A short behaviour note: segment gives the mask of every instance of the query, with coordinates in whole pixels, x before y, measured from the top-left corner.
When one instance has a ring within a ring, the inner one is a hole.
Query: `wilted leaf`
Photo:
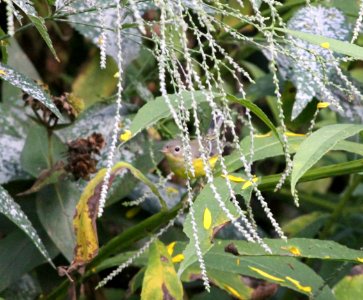
[[[141,299],[145,300],[151,299],[160,300],[168,299],[183,300],[183,288],[181,282],[176,273],[170,256],[164,244],[156,240],[150,247],[148,264],[145,272],[141,295]]]
[[[7,217],[13,222],[22,230],[26,233],[41,253],[54,268],[55,267],[46,249],[37,233],[27,217],[22,210],[20,206],[16,203],[5,189],[0,185],[0,213],[4,214]]]
[[[4,64],[0,63],[0,78],[10,83],[10,84],[19,88],[41,102],[55,114],[58,118],[62,120],[63,118],[61,114],[57,108],[52,101],[49,95],[39,86],[32,80],[21,73],[20,73],[8,66]]]
[[[43,170],[39,175],[39,176],[31,188],[21,193],[17,194],[17,196],[21,196],[26,195],[33,193],[34,193],[40,190],[44,187],[50,184],[55,183],[65,174],[64,165],[63,161],[58,161],[51,169]]]
[[[101,169],[96,175],[88,184],[84,190],[77,205],[73,222],[76,238],[76,243],[73,260],[67,271],[68,273],[74,270],[81,268],[95,257],[98,253],[99,248],[96,221],[98,210],[99,200],[106,169]],[[138,179],[148,186],[153,193],[159,198],[163,207],[164,202],[159,193],[155,185],[139,171],[131,165],[125,162],[119,162],[112,167],[109,183],[111,185],[116,176],[123,170],[127,169]]]

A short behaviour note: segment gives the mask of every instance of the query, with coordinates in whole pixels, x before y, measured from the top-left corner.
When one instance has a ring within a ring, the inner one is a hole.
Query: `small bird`
[[[185,166],[183,147],[183,142],[179,139],[175,139],[177,140],[172,140],[166,143],[161,151],[164,153],[168,162],[170,168],[173,173],[177,176],[186,179],[187,177]],[[219,134],[216,134],[214,128],[217,128],[217,133],[218,133],[223,121],[222,115],[218,115],[214,124],[213,119],[210,126],[206,135],[202,137],[202,143],[207,154],[210,166],[213,169],[218,159],[217,144],[217,139],[219,138]],[[203,160],[201,157],[201,153],[198,141],[196,140],[191,140],[190,145],[192,158],[192,162],[194,169],[194,176],[189,170],[188,174],[190,178],[195,178],[201,177],[206,175]]]

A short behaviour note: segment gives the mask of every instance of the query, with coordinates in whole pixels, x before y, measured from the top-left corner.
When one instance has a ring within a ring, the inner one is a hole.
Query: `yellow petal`
[[[117,72],[112,76],[115,78],[119,78],[120,77],[120,73],[118,72]]]
[[[305,136],[305,134],[301,134],[290,132],[286,132],[285,135],[288,136],[292,137],[301,136]]]
[[[285,280],[281,278],[277,277],[267,273],[268,272],[266,272],[254,267],[248,266],[249,268],[257,273],[262,276],[271,280],[273,280],[279,282],[284,282]]]
[[[285,278],[296,286],[299,290],[307,293],[311,293],[312,289],[310,286],[302,286],[299,281],[292,278],[288,276],[285,277]]]
[[[247,181],[243,184],[242,189],[242,190],[246,189],[252,185],[252,182],[251,181]],[[257,182],[258,181],[258,177],[256,177],[252,179],[253,182]]]
[[[0,69],[0,75],[2,75],[6,76],[7,74],[5,71]]]
[[[329,49],[330,47],[330,43],[328,42],[324,42],[320,44],[320,46],[326,49]]]
[[[184,260],[184,255],[182,254],[177,254],[179,255],[174,255],[176,256],[172,257],[172,262],[174,263],[178,263]]]
[[[174,248],[176,244],[175,240],[174,242],[170,243],[167,247],[167,251],[170,256],[172,256],[173,252],[174,252]]]
[[[245,182],[246,180],[244,178],[232,175],[227,175],[227,177],[230,181],[238,183],[239,182]],[[224,175],[220,175],[224,178],[226,178],[226,176]]]
[[[320,109],[322,109],[327,107],[331,104],[328,102],[320,102],[317,104],[317,108]]]
[[[165,190],[169,195],[172,194],[177,194],[179,192],[178,189],[175,188],[171,186],[167,187],[166,186]]]
[[[359,262],[363,263],[363,258],[358,257],[357,260]]]
[[[237,259],[236,263],[238,267],[240,264],[240,259]]]
[[[130,130],[125,130],[123,134],[120,135],[120,140],[124,142],[128,141],[130,138],[131,140],[132,134]]]
[[[207,208],[205,208],[203,218],[203,225],[206,230],[208,230],[211,226],[212,222],[212,218],[210,210]]]
[[[265,134],[255,134],[254,137],[259,138],[263,138],[268,137],[272,135],[272,132],[269,132]]]

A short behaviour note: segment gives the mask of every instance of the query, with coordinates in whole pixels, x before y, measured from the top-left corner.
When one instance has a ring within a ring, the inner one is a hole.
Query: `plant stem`
[[[350,199],[354,191],[360,182],[360,178],[359,175],[352,175],[350,179],[350,183],[344,192],[338,204],[323,228],[319,236],[321,240],[322,239],[326,239],[329,235],[331,232],[332,228],[336,222],[340,217],[347,203]]]

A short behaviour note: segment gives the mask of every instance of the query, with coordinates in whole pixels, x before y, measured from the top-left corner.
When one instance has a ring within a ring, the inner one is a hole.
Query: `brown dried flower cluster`
[[[71,93],[65,93],[58,97],[56,96],[50,96],[53,102],[62,115],[66,115],[73,122],[79,114],[83,111],[84,107],[84,103],[82,99],[75,96]],[[39,121],[40,121],[48,127],[54,127],[58,121],[58,117],[51,111],[41,102],[30,95],[24,92],[23,97],[26,106],[30,106],[36,115]]]
[[[86,138],[80,138],[75,140],[68,143],[68,157],[67,159],[68,163],[65,167],[65,170],[70,173],[72,173],[75,179],[83,178],[84,179],[89,179],[90,175],[91,174],[96,172],[97,158],[96,160],[95,156],[100,154],[101,149],[105,146],[105,141],[102,135],[98,133],[94,133]]]

